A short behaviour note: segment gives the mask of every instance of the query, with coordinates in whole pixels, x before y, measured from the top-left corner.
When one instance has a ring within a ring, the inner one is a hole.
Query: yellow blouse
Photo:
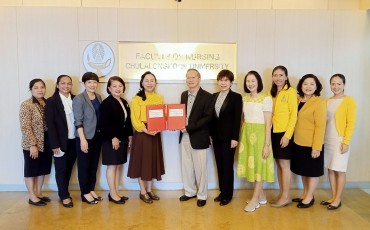
[[[273,114],[272,118],[273,130],[274,133],[285,132],[284,136],[290,139],[292,137],[297,119],[297,95],[296,90],[291,87],[287,90],[287,86],[284,86],[283,91],[282,89],[274,99],[273,97]]]
[[[163,104],[163,98],[161,95],[154,93],[146,93],[146,97],[147,97],[145,101],[143,101],[141,97],[137,96],[133,97],[131,104],[131,116],[132,124],[134,128],[137,132],[142,132],[142,129],[145,128],[145,124],[147,120],[146,113],[146,106],[149,105],[156,105]]]

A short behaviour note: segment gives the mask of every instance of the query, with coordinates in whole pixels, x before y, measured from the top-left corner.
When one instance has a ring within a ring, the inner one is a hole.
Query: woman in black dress
[[[130,109],[128,103],[121,96],[125,90],[125,83],[120,77],[114,76],[109,79],[107,86],[107,91],[109,95],[102,103],[100,108],[101,110],[101,116],[102,146],[102,164],[107,166],[106,175],[110,191],[108,195],[109,201],[118,204],[124,204],[128,197],[123,196],[119,196],[118,190],[119,174],[122,164],[127,163],[127,149],[131,140],[133,133],[130,115]]]

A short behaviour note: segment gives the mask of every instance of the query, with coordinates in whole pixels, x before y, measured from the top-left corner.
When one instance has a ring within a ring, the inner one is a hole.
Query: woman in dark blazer
[[[60,75],[57,79],[55,91],[53,96],[47,99],[45,112],[48,129],[49,144],[54,154],[55,172],[55,176],[58,188],[58,194],[63,206],[67,208],[72,208],[73,205],[68,188],[73,167],[76,160],[76,145],[74,119],[72,108],[72,100],[74,96],[71,94],[72,84],[72,80],[70,76],[66,75]]]
[[[234,75],[231,71],[224,69],[226,70],[221,70],[217,76],[217,81],[221,91],[213,94],[214,100],[214,111],[211,126],[211,132],[212,142],[217,166],[220,194],[213,200],[220,203],[221,206],[227,205],[231,201],[233,194],[234,172],[233,168],[234,162],[234,156],[236,147],[238,144],[242,110],[242,98],[240,94],[234,92],[230,90],[231,85],[234,80]]]
[[[86,72],[82,77],[82,81],[85,87],[85,91],[82,93],[74,97],[73,102],[73,109],[75,124],[77,130],[76,135],[77,137],[76,144],[78,171],[78,177],[81,193],[81,197],[82,201],[91,204],[95,204],[104,199],[94,192],[96,181],[96,175],[100,155],[101,147],[100,127],[98,122],[100,118],[100,111],[101,97],[96,91],[99,80],[98,76],[94,73],[90,72]]]
[[[110,191],[108,195],[109,201],[118,204],[124,204],[128,197],[120,196],[118,192],[119,173],[123,163],[127,163],[127,149],[132,138],[133,132],[130,115],[130,109],[128,103],[121,96],[125,90],[125,83],[120,77],[115,76],[108,79],[107,92],[109,95],[102,103],[100,108],[101,110],[101,120],[102,142],[102,164],[107,166],[106,175]]]

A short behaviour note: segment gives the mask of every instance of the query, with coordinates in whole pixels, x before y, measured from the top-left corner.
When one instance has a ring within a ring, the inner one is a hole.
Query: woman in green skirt
[[[271,141],[271,128],[272,106],[272,98],[260,92],[263,90],[263,85],[261,77],[256,71],[249,71],[244,79],[244,91],[248,94],[243,97],[243,111],[244,117],[241,129],[241,132],[239,144],[239,152],[237,174],[240,177],[246,178],[248,182],[255,182],[253,197],[250,200],[244,210],[247,212],[253,212],[263,204],[267,203],[265,194],[263,190],[263,181],[274,182],[274,163],[270,145]]]

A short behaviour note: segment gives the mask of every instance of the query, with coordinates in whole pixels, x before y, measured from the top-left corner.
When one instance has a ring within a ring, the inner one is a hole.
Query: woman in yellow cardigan
[[[297,86],[297,90],[300,97],[299,100],[297,122],[295,127],[294,136],[293,154],[291,161],[291,171],[294,173],[302,176],[303,188],[303,194],[298,198],[293,199],[293,201],[299,201],[297,208],[309,208],[315,203],[314,192],[319,182],[319,177],[324,174],[324,155],[322,151],[324,140],[326,120],[326,106],[325,101],[319,98],[322,87],[321,83],[315,75],[311,74],[307,74],[301,78]]]
[[[349,148],[350,139],[354,129],[356,117],[356,103],[353,98],[344,94],[345,76],[341,74],[336,74],[331,77],[330,82],[331,91],[335,94],[327,100],[327,107],[328,111],[327,118],[327,122],[325,138],[325,151],[327,155],[327,165],[332,192],[332,196],[329,200],[320,202],[323,205],[327,205],[327,210],[335,210],[341,206],[341,196],[345,185],[347,165],[350,153]]]
[[[273,81],[270,93],[273,100],[273,109],[272,124],[271,141],[274,158],[276,162],[277,172],[280,189],[279,194],[275,200],[271,202],[271,206],[279,208],[289,205],[291,202],[289,195],[291,177],[290,162],[292,155],[292,142],[291,140],[296,122],[297,116],[297,95],[296,90],[291,87],[289,81],[287,68],[283,66],[277,66],[273,69],[272,76],[272,81]]]

